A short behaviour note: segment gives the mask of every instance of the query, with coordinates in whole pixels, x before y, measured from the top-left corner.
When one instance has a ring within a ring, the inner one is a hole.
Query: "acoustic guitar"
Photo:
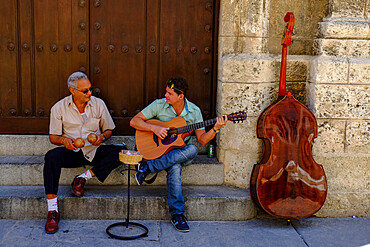
[[[197,123],[189,125],[187,125],[185,119],[181,117],[176,117],[171,120],[167,122],[163,122],[159,120],[153,119],[147,120],[147,123],[153,124],[164,127],[169,127],[168,133],[165,139],[161,140],[154,132],[148,131],[136,130],[135,138],[138,151],[142,155],[144,159],[149,160],[157,158],[165,154],[173,149],[185,147],[186,145],[183,139],[188,136],[193,130],[212,125],[217,122],[217,118],[212,119]],[[247,114],[243,111],[238,112],[227,115],[228,120],[235,122],[241,122],[246,119]]]

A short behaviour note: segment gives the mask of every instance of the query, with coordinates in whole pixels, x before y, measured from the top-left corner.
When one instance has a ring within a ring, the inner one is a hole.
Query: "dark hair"
[[[175,78],[170,78],[167,82],[167,86],[170,88],[174,89],[175,92],[180,95],[180,94],[184,94],[185,95],[188,88],[188,84],[186,80],[187,79],[185,79],[181,77],[173,77]]]

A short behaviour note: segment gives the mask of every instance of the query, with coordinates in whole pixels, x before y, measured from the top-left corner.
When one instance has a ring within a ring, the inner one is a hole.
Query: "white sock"
[[[87,180],[92,179],[90,178],[94,178],[93,177],[90,171],[90,170],[88,170],[86,171],[77,177],[82,177],[86,179]]]
[[[52,199],[47,199],[48,207],[48,211],[54,211],[54,210],[58,212],[59,212],[58,209],[57,197]]]

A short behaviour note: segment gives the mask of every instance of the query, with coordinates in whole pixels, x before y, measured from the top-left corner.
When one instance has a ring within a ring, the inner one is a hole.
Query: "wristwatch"
[[[107,139],[103,133],[102,133],[104,140],[101,142],[105,143]]]
[[[216,132],[214,133],[217,133],[221,130],[217,130],[213,127],[212,129]]]

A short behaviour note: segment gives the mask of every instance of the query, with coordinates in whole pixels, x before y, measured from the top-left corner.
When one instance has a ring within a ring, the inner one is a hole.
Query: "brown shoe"
[[[86,181],[86,179],[81,177],[78,177],[76,176],[73,181],[72,184],[72,192],[75,196],[80,197],[82,197],[84,193],[84,188]]]
[[[53,234],[58,231],[58,225],[60,217],[60,213],[54,210],[55,211],[48,211],[47,220],[47,221],[45,225],[45,229],[46,233],[51,234]]]

